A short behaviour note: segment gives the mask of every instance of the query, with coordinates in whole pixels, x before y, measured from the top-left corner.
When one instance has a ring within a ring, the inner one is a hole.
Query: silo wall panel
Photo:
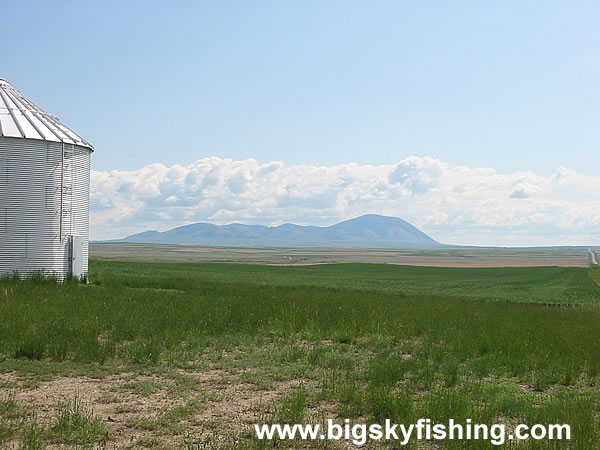
[[[83,273],[87,275],[88,269],[89,245],[89,206],[90,184],[90,160],[91,153],[89,149],[82,147],[74,146],[74,153],[73,192],[72,225],[71,235],[80,236],[82,240]]]
[[[85,269],[87,273],[87,255],[89,218],[89,171],[90,149],[73,146],[72,187],[64,186],[63,144],[47,141],[0,137],[0,275],[11,274],[16,271],[23,276],[36,271],[50,272],[63,279],[69,271],[69,235],[76,231],[83,237],[85,250]]]

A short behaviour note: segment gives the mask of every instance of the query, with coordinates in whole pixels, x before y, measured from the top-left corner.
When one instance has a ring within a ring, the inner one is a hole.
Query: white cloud
[[[292,222],[300,224],[326,225],[367,213],[383,214],[404,218],[436,239],[447,243],[493,245],[525,245],[600,244],[600,176],[585,176],[562,166],[551,176],[542,176],[530,171],[503,174],[489,168],[450,167],[447,163],[428,157],[411,157],[390,165],[370,166],[351,163],[328,167],[304,165],[286,167],[281,161],[261,164],[254,160],[234,160],[212,157],[199,160],[189,166],[153,164],[134,171],[92,172],[91,211],[91,239],[117,238],[149,229],[165,230],[176,226],[203,221],[221,224],[235,222],[270,225]]]

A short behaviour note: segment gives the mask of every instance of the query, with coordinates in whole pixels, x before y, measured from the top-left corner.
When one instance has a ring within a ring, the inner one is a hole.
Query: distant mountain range
[[[208,246],[255,247],[330,247],[369,248],[423,248],[438,247],[442,245],[403,219],[369,214],[335,224],[327,227],[305,226],[286,224],[274,227],[255,225],[233,224],[219,226],[207,223],[199,223],[182,226],[164,232],[147,231],[129,236],[116,242],[180,244]]]

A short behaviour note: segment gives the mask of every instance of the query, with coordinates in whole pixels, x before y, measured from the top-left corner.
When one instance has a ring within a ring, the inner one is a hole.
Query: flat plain
[[[571,442],[530,440],[504,447],[523,449],[552,448],[595,448],[600,439],[600,327],[600,268],[594,267],[449,268],[375,264],[266,265],[262,264],[116,261],[91,260],[89,284],[70,281],[62,284],[40,277],[28,281],[0,280],[0,444],[4,448],[312,448],[326,444],[299,440],[267,442],[257,441],[252,434],[252,423],[324,423],[327,418],[357,422],[413,422],[423,416],[442,423],[450,418],[485,423],[504,423],[509,429],[519,423],[569,423],[574,431]],[[412,441],[408,448],[492,448],[484,441]],[[325,448],[353,448],[350,442],[328,442]],[[366,448],[397,447],[397,443],[369,442]]]
[[[422,250],[418,249],[397,249],[327,248],[250,248],[228,247],[207,247],[187,245],[130,243],[124,242],[99,242],[90,244],[90,254],[97,259],[139,261],[190,262],[225,262],[285,265],[301,265],[347,263],[370,263],[444,267],[518,267],[541,266],[588,267],[590,263],[590,251],[600,252],[600,248],[578,247],[542,247],[530,248],[466,247],[447,246]]]

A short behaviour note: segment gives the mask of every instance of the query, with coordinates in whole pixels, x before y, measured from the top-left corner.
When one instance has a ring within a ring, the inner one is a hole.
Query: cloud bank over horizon
[[[150,229],[162,231],[178,226],[198,222],[278,225],[288,222],[303,225],[327,225],[368,213],[400,217],[408,221],[440,242],[453,244],[515,246],[554,245],[600,245],[600,176],[586,176],[563,166],[547,177],[531,171],[501,173],[491,168],[452,167],[437,158],[411,156],[394,164],[373,166],[350,163],[324,167],[308,165],[287,166],[277,161],[262,164],[252,159],[236,160],[207,157],[187,166],[152,164],[134,171],[92,171],[91,194],[91,239],[98,240],[119,238]]]

